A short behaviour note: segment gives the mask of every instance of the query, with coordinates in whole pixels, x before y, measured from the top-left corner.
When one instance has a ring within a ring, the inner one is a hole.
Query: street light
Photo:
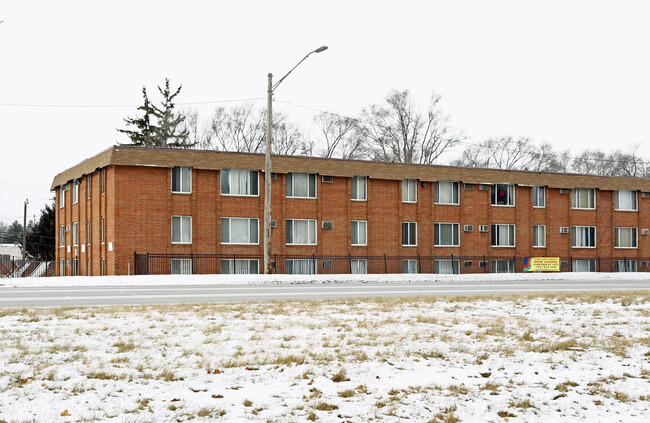
[[[286,77],[313,53],[319,53],[329,48],[326,46],[322,46],[310,52],[273,85],[272,78],[272,73],[268,73],[267,108],[267,128],[266,141],[265,164],[265,190],[264,213],[264,274],[271,274],[271,261],[270,257],[271,251],[271,174],[272,170],[271,165],[272,122],[272,96],[274,91]]]

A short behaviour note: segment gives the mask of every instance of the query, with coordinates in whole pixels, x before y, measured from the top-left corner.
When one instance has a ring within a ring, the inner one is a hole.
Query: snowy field
[[[438,298],[431,297],[252,303],[0,310],[0,422],[51,422],[284,421],[363,422],[370,421],[459,422],[549,422],[648,422],[650,418],[650,292]]]

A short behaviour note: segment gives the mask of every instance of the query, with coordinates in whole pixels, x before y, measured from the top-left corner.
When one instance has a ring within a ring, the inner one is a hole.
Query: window
[[[316,265],[315,260],[311,259],[286,259],[286,274],[316,274]]]
[[[595,248],[596,244],[596,228],[592,226],[573,226],[572,229],[572,248]]]
[[[101,169],[101,195],[104,195],[105,193],[105,169]]]
[[[492,247],[515,247],[515,225],[511,224],[493,224],[491,230],[492,228]]]
[[[297,244],[316,245],[316,220],[310,219],[286,219],[286,241],[287,245]]]
[[[595,209],[595,189],[591,188],[576,188],[572,190],[572,208],[577,209]]]
[[[545,187],[543,186],[534,186],[533,189],[533,207],[536,208],[544,208],[545,206]]]
[[[583,260],[577,259],[572,261],[572,272],[596,272],[596,260]]]
[[[402,222],[402,246],[417,246],[417,222]]]
[[[80,181],[77,179],[76,178],[73,182],[72,187],[73,185],[72,196],[72,203],[74,204],[78,202],[79,194],[79,187]]]
[[[171,268],[172,266],[171,273],[174,274],[192,274],[192,259],[171,259]]]
[[[259,172],[255,170],[233,169],[223,169],[221,172],[221,195],[248,196],[259,196]]]
[[[615,193],[615,210],[630,211],[637,211],[637,192],[628,190],[616,190]]]
[[[259,218],[221,218],[221,244],[259,244]]]
[[[298,173],[288,173],[286,183],[286,193],[287,197],[304,198],[316,198],[316,174]]]
[[[91,219],[88,219],[87,222],[87,244],[90,245],[91,243]]]
[[[363,201],[367,200],[367,178],[363,176],[354,176],[351,180],[351,200]]]
[[[350,263],[351,269],[351,274],[367,274],[367,260],[365,259],[352,259]]]
[[[492,261],[492,273],[515,273],[515,265],[514,260],[508,259],[497,259]]]
[[[615,227],[615,248],[637,248],[637,227]]]
[[[72,275],[74,276],[78,276],[79,274],[79,260],[78,258],[74,258],[72,261]]]
[[[417,189],[416,183],[418,182],[414,179],[406,179],[402,181],[402,202],[406,202],[413,203],[417,202]]]
[[[65,225],[60,225],[59,240],[60,241],[59,244],[60,247],[64,247],[65,245]]]
[[[172,193],[191,193],[191,167],[172,167]]]
[[[434,262],[434,273],[439,274],[459,274],[459,260],[453,259],[436,259]]]
[[[59,206],[60,208],[64,208],[65,202],[65,186],[61,186],[59,192],[60,190],[59,201]]]
[[[615,272],[637,272],[637,260],[616,260],[615,263]]]
[[[351,245],[367,245],[367,221],[351,221]]]
[[[255,259],[221,259],[221,274],[259,274],[259,260]]]
[[[459,223],[434,223],[434,246],[459,246]]]
[[[434,204],[459,204],[459,182],[435,182],[434,187]]]
[[[101,274],[102,276],[106,275],[105,260],[106,259],[102,259],[101,262]]]
[[[86,179],[87,195],[87,199],[90,200],[91,196],[91,175],[89,174]]]
[[[515,206],[515,186],[511,184],[494,184],[492,187],[492,205],[505,206]]]
[[[415,274],[419,272],[417,272],[418,268],[418,264],[417,259],[403,259],[402,262],[402,273]]]
[[[92,275],[91,268],[92,267],[91,264],[92,263],[90,258],[88,258],[87,263],[87,276],[91,276]]]
[[[544,225],[534,225],[533,228],[533,247],[546,247],[545,238],[546,226]]]
[[[76,246],[79,244],[79,237],[78,222],[74,222],[73,225],[73,245]]]
[[[192,220],[191,216],[172,216],[172,243],[192,243]]]
[[[102,216],[101,221],[101,243],[104,244],[105,242],[105,218],[106,217]]]
[[[59,262],[59,276],[65,276],[65,259],[60,259]]]

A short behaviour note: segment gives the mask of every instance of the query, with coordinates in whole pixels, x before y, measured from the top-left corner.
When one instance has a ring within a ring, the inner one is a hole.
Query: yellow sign
[[[560,261],[559,257],[523,257],[524,265],[524,272],[543,271],[560,271]]]

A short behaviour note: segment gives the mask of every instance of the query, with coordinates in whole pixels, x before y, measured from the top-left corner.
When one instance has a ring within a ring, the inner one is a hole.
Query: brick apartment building
[[[461,273],[522,271],[522,257],[561,257],[563,271],[646,271],[650,258],[650,179],[496,170],[299,157],[274,156],[272,180],[272,252],[277,273],[347,273],[422,272]],[[255,154],[122,146],[112,147],[55,176],[51,189],[56,192],[56,252],[59,275],[120,275],[136,273],[136,252],[157,258],[164,266],[156,270],[147,266],[145,272],[180,273],[256,273],[262,270],[263,239],[264,155]]]

